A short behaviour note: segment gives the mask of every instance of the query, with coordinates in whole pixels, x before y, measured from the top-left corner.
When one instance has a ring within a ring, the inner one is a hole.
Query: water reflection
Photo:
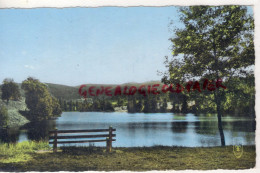
[[[56,124],[54,120],[44,120],[46,121],[34,122],[30,122],[21,128],[27,131],[27,138],[30,140],[38,141],[43,140],[47,140],[49,135],[49,131],[55,129]]]
[[[53,120],[45,120],[47,121],[33,122],[27,123],[27,124],[19,128],[4,129],[0,129],[0,142],[3,143],[15,143],[19,141],[19,142],[27,140],[39,141],[42,140],[48,140],[49,131],[55,129],[56,125],[55,121]]]
[[[218,122],[216,121],[206,121],[202,120],[204,121],[199,121],[195,122],[195,129],[196,133],[201,134],[211,135],[215,135],[219,133],[218,126]]]
[[[180,115],[181,114],[176,115],[171,113],[152,113],[146,114],[138,113],[134,114],[122,113],[113,113],[91,112],[80,113],[74,112],[65,112],[57,120],[53,120],[29,123],[19,129],[0,130],[0,142],[9,143],[26,140],[47,140],[49,131],[57,128],[60,130],[90,129],[105,128],[112,126],[117,129],[116,134],[116,141],[112,146],[119,147],[130,147],[143,146],[164,145],[173,146],[171,145],[192,147],[201,146],[221,146],[216,116],[208,116],[202,115],[196,116],[192,114]],[[255,121],[245,119],[230,117],[225,117],[223,120],[223,127],[227,145],[232,145],[233,138],[240,137],[243,139],[244,145],[255,145]],[[105,146],[105,143],[95,143],[96,146]]]
[[[11,129],[0,129],[0,143],[16,143],[18,141],[20,132],[19,133],[19,129],[15,128]]]
[[[243,121],[239,120],[241,121],[231,121],[223,122],[224,129],[228,129],[234,132],[240,132],[238,131],[248,132],[252,132],[256,130],[256,122],[254,121]]]
[[[187,130],[188,122],[180,121],[176,121],[178,122],[172,122],[171,125],[171,129],[173,133],[185,133]]]

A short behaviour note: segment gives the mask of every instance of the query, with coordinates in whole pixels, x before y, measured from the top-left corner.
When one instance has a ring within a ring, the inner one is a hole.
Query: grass
[[[25,141],[20,143],[14,144],[10,144],[4,143],[6,144],[0,144],[0,163],[10,163],[25,162],[30,160],[31,158],[32,160],[32,153],[33,155],[36,151],[43,150],[50,150],[51,148],[48,144],[48,142],[39,142],[29,141]]]
[[[35,152],[38,150],[49,150],[50,148],[44,143],[27,142],[7,147],[5,144],[1,146],[0,153],[0,171],[85,171],[89,170],[102,171],[113,171],[126,170],[137,171],[160,170],[181,170],[190,169],[201,170],[224,169],[247,169],[255,167],[255,156],[256,158],[255,146],[243,146],[244,151],[242,157],[238,159],[233,155],[233,146],[219,147],[199,147],[195,148],[181,147],[166,147],[162,146],[148,147],[124,148],[113,148],[112,153],[106,153],[104,147],[61,147],[57,153],[47,152]]]

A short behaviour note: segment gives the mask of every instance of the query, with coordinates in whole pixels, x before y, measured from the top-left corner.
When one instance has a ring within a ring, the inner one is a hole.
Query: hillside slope
[[[78,89],[79,87],[68,86],[64,85],[56,84],[46,83],[51,94],[55,97],[59,99],[70,100],[76,99],[80,99],[80,95],[78,93]]]
[[[46,83],[48,87],[48,88],[52,95],[59,99],[69,100],[80,99],[81,97],[78,92],[80,86],[69,86],[57,84]],[[114,93],[116,86],[120,85],[122,89],[122,91],[125,86],[131,87],[129,86],[134,86],[139,87],[142,85],[148,86],[149,85],[160,84],[160,87],[157,88],[159,89],[161,88],[163,84],[159,81],[150,81],[148,82],[139,83],[131,82],[133,83],[115,84],[85,84],[87,89],[88,87],[94,86],[97,88],[101,88],[101,86],[106,87],[111,87],[111,88],[112,93]],[[103,96],[98,96],[101,97],[107,98],[107,97],[104,93]],[[148,88],[144,88],[145,91]],[[92,96],[87,96],[90,97]]]
[[[4,101],[0,99],[0,107],[5,106],[7,108],[8,112],[8,126],[10,127],[21,126],[29,122],[26,118],[19,113],[20,110],[24,110],[23,111],[27,109],[27,108],[24,97],[23,99],[22,97],[21,101],[9,101],[8,105],[5,101]]]

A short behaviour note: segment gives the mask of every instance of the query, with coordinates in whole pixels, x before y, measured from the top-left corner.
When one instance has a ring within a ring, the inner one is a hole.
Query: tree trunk
[[[183,95],[182,106],[181,112],[183,113],[187,113],[188,112],[187,108],[188,110],[187,100],[187,96],[185,95]]]
[[[225,146],[225,140],[222,124],[221,115],[222,117],[220,108],[221,106],[221,98],[219,96],[219,91],[218,87],[215,93],[214,92],[215,100],[215,101],[217,105],[217,111],[218,121],[218,125],[221,141],[221,146]],[[217,81],[219,78],[219,63],[217,55],[217,51],[215,41],[215,30],[213,33],[213,40],[214,38],[213,45],[215,62],[217,67],[216,73]]]
[[[173,108],[172,106],[172,112],[175,113],[175,100],[173,100],[172,104]]]
[[[221,141],[221,146],[225,146],[225,138],[222,125],[222,119],[221,119],[222,117],[220,108],[221,106],[220,98],[219,100],[218,94],[215,94],[215,98],[217,106],[217,110],[218,122],[218,127],[220,135]]]

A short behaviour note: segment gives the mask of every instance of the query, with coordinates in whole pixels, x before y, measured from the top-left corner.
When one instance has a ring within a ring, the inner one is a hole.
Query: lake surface
[[[127,147],[150,146],[158,145],[171,146],[203,147],[212,146],[219,146],[221,145],[216,115],[204,115],[196,116],[192,114],[154,113],[136,113],[114,112],[110,113],[98,112],[63,112],[61,117],[55,120],[50,120],[46,121],[29,123],[22,127],[16,129],[0,130],[0,141],[5,142],[15,142],[19,141],[48,139],[48,131],[56,128],[59,130],[95,129],[102,129],[111,127],[116,128],[116,140],[112,145],[116,147]],[[226,145],[233,145],[235,140],[244,145],[255,145],[255,121],[248,118],[231,117],[223,117],[223,125]],[[106,146],[105,142],[100,143],[95,143],[94,146]],[[89,146],[88,142],[87,144],[82,144]]]

